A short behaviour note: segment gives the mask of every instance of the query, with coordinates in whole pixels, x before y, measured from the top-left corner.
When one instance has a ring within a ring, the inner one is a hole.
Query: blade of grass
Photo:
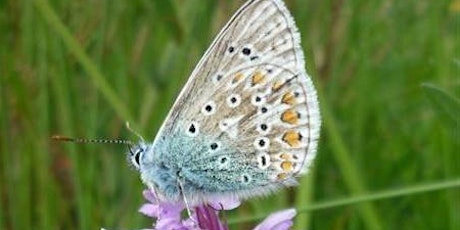
[[[105,79],[106,79],[102,74],[98,68],[85,52],[81,46],[72,35],[67,28],[62,22],[46,0],[34,0],[35,5],[40,12],[42,16],[50,26],[62,39],[64,43],[71,53],[73,53],[82,66],[86,71],[93,82],[107,101],[109,105],[111,105],[118,115],[123,119],[130,122],[134,129],[137,130],[137,122],[133,118],[126,106],[117,95],[113,89]]]
[[[158,17],[166,24],[169,29],[168,31],[177,42],[180,43],[183,41],[184,37],[183,32],[183,28],[182,30],[181,25],[178,20],[176,9],[172,1],[153,1],[152,3],[155,5],[154,10],[157,15],[159,15],[155,17]]]
[[[69,73],[65,67],[65,64],[62,65],[58,65],[56,69],[56,73],[51,74],[50,78],[51,92],[53,98],[55,98],[56,110],[60,112],[57,115],[57,121],[63,132],[73,136],[76,132],[75,131],[76,124],[75,123],[75,108],[71,106],[71,99],[68,93],[70,89],[69,84],[69,80],[66,78],[58,77]],[[82,207],[85,202],[82,180],[78,169],[81,167],[78,160],[79,156],[77,153],[77,149],[75,145],[66,145],[66,152],[71,160],[72,162],[72,177],[73,189],[75,197],[75,201],[76,217],[78,224],[75,228],[84,227],[88,227],[88,221],[85,214],[86,210]],[[64,52],[60,46],[54,46],[53,53],[54,59],[58,60],[63,59],[65,55]],[[54,38],[51,42],[58,39]]]
[[[440,113],[446,115],[444,116],[456,123],[458,126],[460,123],[460,101],[447,93],[447,92],[432,84],[426,83],[422,83],[422,87],[429,98]]]
[[[299,212],[304,212],[313,211],[342,206],[360,203],[364,202],[381,200],[416,194],[448,189],[454,189],[460,186],[460,178],[450,180],[420,185],[411,186],[406,188],[398,189],[394,189],[373,193],[363,195],[349,198],[330,201],[318,203],[304,208],[298,208]]]
[[[352,194],[356,195],[362,194],[366,191],[365,186],[358,170],[350,157],[351,155],[344,142],[343,138],[342,138],[335,120],[329,108],[322,95],[321,90],[318,90],[318,93],[322,110],[322,114],[324,125],[330,145],[333,150],[334,157],[337,161],[344,179]],[[359,206],[359,209],[363,216],[363,220],[368,230],[369,229],[385,229],[380,221],[377,213],[372,204],[368,203],[364,203]]]
[[[315,184],[313,183],[314,177],[314,170],[310,170],[309,174],[303,177],[300,181],[301,186],[299,186],[298,191],[297,191],[295,200],[296,200],[295,204],[298,206],[303,207],[309,207],[312,202],[313,198],[314,190],[313,185]],[[307,229],[310,225],[311,217],[310,213],[304,212],[302,213],[298,213],[297,217],[295,219],[295,225],[294,229]]]
[[[35,132],[37,132],[37,136],[49,134],[50,121],[49,120],[50,115],[49,114],[50,109],[48,100],[49,96],[49,90],[47,82],[48,80],[48,50],[49,40],[47,37],[47,32],[44,23],[40,23],[37,27],[37,31],[36,35],[39,42],[37,53],[37,61],[39,85],[41,86],[40,94],[37,99],[37,102],[42,109],[37,111],[37,119],[41,121],[34,124],[38,126],[36,127]],[[43,210],[53,210],[50,207],[50,192],[46,193],[43,191],[50,191],[50,189],[55,184],[50,180],[51,176],[48,171],[50,164],[50,154],[41,154],[41,152],[35,152],[35,168],[36,172],[35,175],[38,182],[37,184],[38,190],[37,194],[38,198],[37,203],[34,207],[39,218],[36,227],[42,229],[49,229],[56,224],[51,222],[56,219],[51,217],[53,213],[40,211]],[[46,139],[40,138],[42,141],[35,141],[37,149],[41,149],[45,152],[50,152]]]
[[[449,189],[458,189],[460,186],[460,178],[455,178],[457,179],[453,179],[440,182],[435,182],[426,184],[410,186],[403,188],[386,190],[347,198],[315,203],[307,207],[301,207],[297,208],[299,213],[316,211],[330,208],[334,208],[342,206],[349,205],[359,204],[364,202],[368,202],[381,200],[394,198],[403,196],[420,194],[430,192]],[[271,213],[265,213],[265,214],[256,216],[241,218],[230,219],[228,222],[230,224],[234,224],[253,221],[263,219]]]

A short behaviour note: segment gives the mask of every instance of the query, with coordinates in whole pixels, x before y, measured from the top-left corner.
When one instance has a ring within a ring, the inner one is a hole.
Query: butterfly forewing
[[[271,190],[281,184],[287,184],[293,181],[293,177],[306,169],[311,163],[315,155],[320,123],[319,112],[315,89],[305,70],[304,57],[300,44],[300,37],[293,19],[282,1],[278,0],[254,0],[246,3],[232,18],[220,33],[197,66],[173,107],[155,142],[160,138],[165,138],[174,133],[183,133],[196,141],[188,147],[184,157],[184,171],[188,172],[184,179],[200,185],[206,193],[230,192],[244,196],[251,196]]]

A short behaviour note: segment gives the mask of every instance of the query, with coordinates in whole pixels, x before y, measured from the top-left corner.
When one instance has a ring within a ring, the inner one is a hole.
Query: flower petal
[[[279,211],[272,214],[267,217],[264,221],[254,228],[254,230],[285,230],[289,229],[292,225],[293,224],[292,220],[295,216],[297,214],[295,209],[286,209],[288,210]]]
[[[182,221],[183,226],[184,226],[188,229],[199,229],[199,228],[196,221],[197,218],[196,215],[192,214],[192,217],[190,217],[187,219]]]
[[[279,224],[273,227],[273,229],[280,230],[287,230],[291,229],[292,225],[293,225],[293,221],[291,219],[290,221],[286,221]]]
[[[157,204],[158,204],[158,200],[159,200],[157,196],[156,197],[155,193],[148,189],[147,189],[143,191],[143,195],[145,199],[147,199],[150,203]]]
[[[187,230],[187,228],[183,225],[182,224],[180,219],[174,218],[159,218],[155,225],[155,229],[160,230],[168,230],[172,229],[177,230]]]
[[[198,224],[201,229],[223,230],[227,230],[228,228],[226,225],[221,222],[218,215],[218,211],[217,211],[212,207],[208,205],[203,205],[195,208],[195,215],[197,218]]]
[[[222,197],[217,197],[211,198],[209,202],[208,201],[209,206],[210,206],[216,210],[231,210],[237,208],[242,203],[237,198],[230,196],[220,196]]]
[[[163,202],[159,204],[161,212],[160,214],[159,214],[161,218],[178,218],[179,220],[182,211],[184,208],[182,204],[180,203],[171,203]]]
[[[154,205],[149,203],[142,205],[140,209],[138,211],[143,214],[147,216],[152,217],[158,218],[159,216],[160,211],[158,205]]]

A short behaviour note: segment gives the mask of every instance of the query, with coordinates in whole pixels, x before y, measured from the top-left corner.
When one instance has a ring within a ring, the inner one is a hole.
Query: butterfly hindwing
[[[230,193],[245,197],[267,192],[280,186],[292,184],[294,176],[304,171],[311,163],[315,155],[320,123],[319,111],[315,90],[309,77],[305,71],[304,57],[297,28],[291,15],[281,0],[254,0],[246,3],[232,18],[220,33],[197,66],[178,98],[155,140],[153,153],[166,163],[179,161],[183,179],[190,182],[190,193],[207,194]]]

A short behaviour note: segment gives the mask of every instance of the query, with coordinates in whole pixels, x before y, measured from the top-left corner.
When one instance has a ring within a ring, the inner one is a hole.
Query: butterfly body
[[[233,17],[217,37],[191,75],[152,144],[141,143],[131,153],[131,161],[139,170],[144,183],[168,200],[178,200],[183,197],[194,202],[204,202],[213,196],[230,195],[245,198],[264,194],[285,186],[295,185],[295,177],[305,172],[311,164],[315,156],[319,134],[320,122],[318,103],[313,85],[305,70],[303,51],[300,46],[300,37],[291,15],[281,0],[253,0],[247,2]]]
[[[145,154],[142,155],[141,164],[142,171],[141,176],[144,182],[157,191],[161,191],[159,194],[168,200],[177,200],[182,199],[182,191],[192,201],[201,201],[214,195],[235,195],[235,191],[247,191],[252,190],[255,185],[262,183],[268,180],[269,175],[267,171],[258,169],[257,162],[249,162],[246,160],[254,157],[249,153],[245,154],[238,153],[235,149],[219,146],[217,151],[221,151],[226,154],[215,154],[211,147],[214,143],[211,138],[199,140],[181,134],[182,132],[171,133],[168,139],[161,140],[154,146],[145,147]],[[179,186],[179,180],[182,184],[182,188]]]

